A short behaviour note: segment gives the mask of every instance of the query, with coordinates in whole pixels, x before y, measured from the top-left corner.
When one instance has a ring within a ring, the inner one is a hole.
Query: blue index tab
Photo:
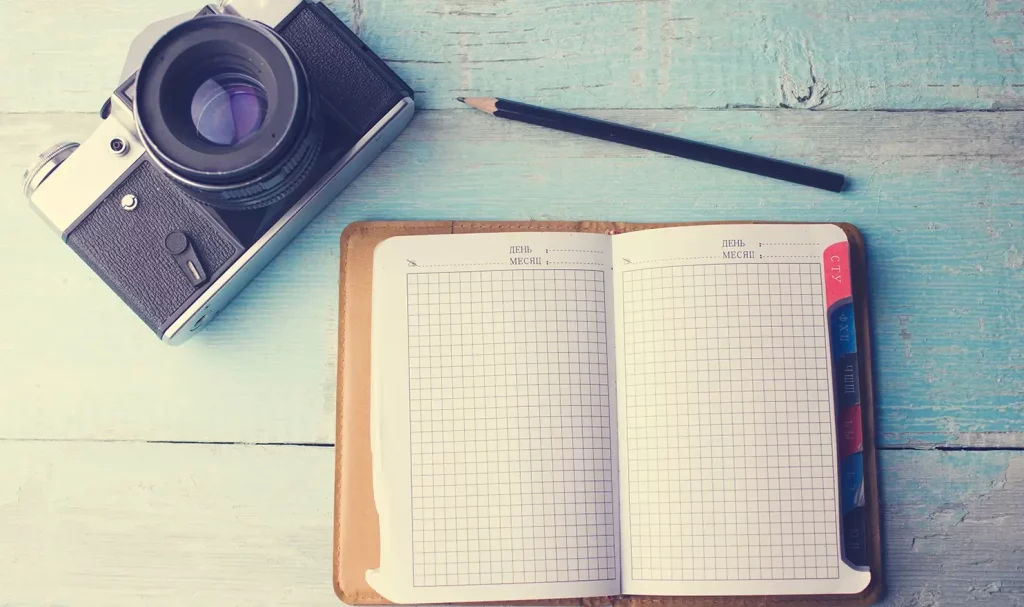
[[[863,463],[862,452],[858,452],[845,458],[840,464],[841,474],[840,491],[841,515],[843,534],[843,553],[846,560],[854,566],[867,566],[867,527],[866,523],[865,488],[863,480]]]
[[[840,466],[841,481],[840,490],[841,513],[845,515],[854,509],[865,505],[863,466],[863,452],[857,452],[843,459]]]
[[[853,302],[847,302],[833,309],[830,316],[830,331],[833,354],[833,360],[839,360],[843,355],[855,354],[857,350]]]

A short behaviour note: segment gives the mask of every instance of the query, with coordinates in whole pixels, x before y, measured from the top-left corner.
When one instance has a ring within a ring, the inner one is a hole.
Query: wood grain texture
[[[331,584],[332,449],[326,448],[218,446],[0,441],[0,568],[0,602],[1,606],[228,605],[338,605]]]
[[[1019,607],[1024,604],[1024,517],[1019,506],[1024,493],[1024,458],[1019,453],[997,452],[942,453],[914,451],[885,451],[881,457],[883,484],[884,553],[889,591],[885,604],[895,607],[933,607],[966,605]]]
[[[1024,325],[1024,159],[1022,115],[1014,112],[940,113],[738,111],[602,111],[597,116],[845,172],[853,179],[853,191],[837,195],[495,119],[467,110],[422,112],[396,143],[326,211],[202,334],[181,349],[163,347],[43,224],[15,192],[23,160],[54,139],[88,134],[99,119],[81,115],[0,115],[0,217],[0,257],[20,261],[0,266],[0,282],[17,287],[0,290],[0,359],[7,405],[0,409],[0,437],[332,443],[338,237],[345,224],[358,219],[580,219],[635,221],[675,221],[740,219],[849,221],[861,227],[868,241],[881,445],[1024,447]]]
[[[332,450],[327,448],[0,441],[0,532],[0,605],[149,606],[172,605],[336,605],[331,586],[331,484]],[[883,604],[895,607],[955,605],[1008,606],[1024,604],[1024,573],[1020,551],[1024,541],[1024,455],[997,452],[949,453],[930,451],[887,451],[882,453],[887,597]]]
[[[333,0],[328,4],[416,89],[423,108],[455,107],[454,97],[489,94],[566,108],[681,108],[790,107],[828,109],[1024,108],[1024,41],[1021,37],[1022,0],[836,0],[808,3],[803,0],[750,0],[740,4],[708,0],[396,0]],[[4,86],[0,88],[0,112],[97,111],[117,82],[125,54],[135,33],[153,21],[199,7],[203,0],[172,0],[112,3],[108,0],[76,1],[73,11],[64,3],[15,0],[0,3],[0,23],[6,24],[0,46],[0,65],[4,66]]]
[[[416,89],[421,113],[397,143],[271,264],[207,330],[182,348],[164,347],[34,214],[20,196],[20,175],[36,153],[57,140],[85,138],[98,124],[97,111],[119,79],[122,62],[135,33],[155,20],[197,8],[205,0],[39,2],[0,1],[0,431],[0,605],[336,605],[330,582],[333,449],[299,445],[333,443],[338,236],[348,222],[363,219],[582,219],[636,221],[753,219],[850,221],[864,230],[868,243],[878,399],[886,569],[890,607],[1024,606],[1024,350],[1024,46],[1024,0],[747,0],[330,0],[329,5]],[[845,172],[854,188],[841,196],[492,119],[457,107],[456,96],[485,94],[520,99]],[[915,447],[986,447],[1004,451],[915,451]]]

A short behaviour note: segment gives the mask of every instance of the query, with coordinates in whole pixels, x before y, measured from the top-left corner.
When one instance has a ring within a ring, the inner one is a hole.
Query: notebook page
[[[366,574],[370,585],[392,602],[502,601],[618,594],[617,507],[613,337],[607,318],[610,298],[609,237],[603,235],[495,233],[391,238],[377,247],[373,288],[372,435],[374,489],[381,530],[381,567]]]
[[[623,588],[629,594],[695,595],[824,594],[856,592],[867,586],[870,573],[848,567],[841,558],[835,420],[825,302],[826,248],[847,238],[836,226],[753,225],[720,225],[673,228],[614,236],[616,333],[618,345],[619,426]]]

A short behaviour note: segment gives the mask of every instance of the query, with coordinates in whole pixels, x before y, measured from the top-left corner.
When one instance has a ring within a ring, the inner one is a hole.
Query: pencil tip
[[[457,101],[464,103],[465,103],[465,97],[456,97]]]

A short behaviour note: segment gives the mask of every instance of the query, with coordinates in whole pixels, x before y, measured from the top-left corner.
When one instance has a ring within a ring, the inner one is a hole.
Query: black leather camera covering
[[[403,98],[413,96],[410,87],[404,82],[325,6],[319,3],[300,3],[300,7],[278,29],[279,33],[292,47],[306,71],[311,84],[325,102],[361,137]]]
[[[202,206],[187,195],[155,166],[144,160],[97,206],[68,234],[67,243],[124,301],[155,333],[161,334],[199,294],[203,292],[244,250],[241,244]],[[187,237],[207,276],[207,280],[196,288],[165,246],[165,237],[174,232],[181,232]],[[130,212],[123,209],[120,201],[127,195],[135,195],[137,207]]]

